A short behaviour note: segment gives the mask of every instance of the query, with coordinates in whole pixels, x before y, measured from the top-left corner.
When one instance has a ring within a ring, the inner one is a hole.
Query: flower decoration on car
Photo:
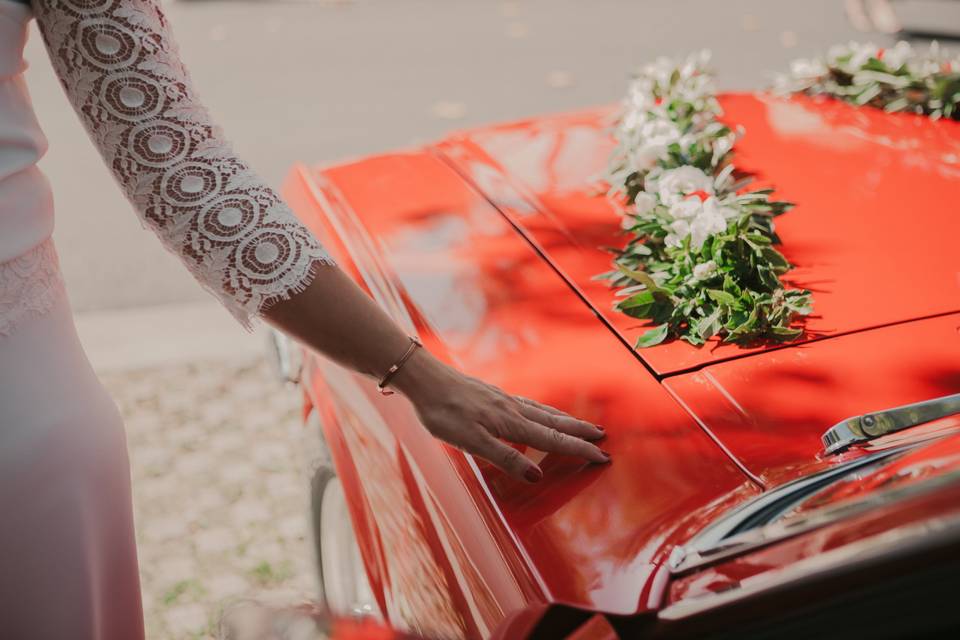
[[[772,219],[790,209],[791,203],[771,199],[772,189],[747,190],[751,178],[735,169],[731,153],[738,134],[719,121],[721,110],[707,66],[710,54],[701,51],[677,65],[664,57],[643,68],[632,84],[614,134],[617,142],[606,177],[612,198],[623,206],[623,227],[631,238],[614,259],[615,271],[600,275],[619,287],[616,309],[630,316],[650,320],[656,325],[639,337],[637,347],[650,347],[677,336],[696,346],[715,336],[727,342],[744,344],[766,339],[787,340],[800,336],[803,330],[791,325],[795,318],[811,312],[811,292],[785,287],[780,278],[792,266],[774,246],[779,243]]]
[[[831,96],[859,105],[869,105],[893,112],[910,112],[937,118],[941,117],[960,120],[960,56],[949,57],[934,41],[926,51],[918,51],[905,41],[901,41],[891,48],[881,48],[871,44],[852,43],[831,47],[823,58],[795,60],[791,66],[790,73],[779,76],[776,85],[781,91]]]

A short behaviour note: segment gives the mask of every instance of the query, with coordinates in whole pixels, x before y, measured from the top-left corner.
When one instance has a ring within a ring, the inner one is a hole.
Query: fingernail
[[[595,425],[595,428],[600,431],[600,432],[605,433],[605,428],[599,425]]]
[[[536,467],[532,467],[525,472],[524,476],[527,481],[531,483],[535,483],[541,480],[543,475],[542,471]]]
[[[604,450],[601,450],[601,452],[608,460],[611,458],[611,454],[608,452]]]

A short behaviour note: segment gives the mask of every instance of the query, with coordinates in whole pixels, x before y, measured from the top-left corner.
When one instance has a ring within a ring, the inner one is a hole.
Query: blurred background
[[[947,38],[960,27],[960,1],[798,0],[632,0],[263,0],[257,1],[165,0],[165,8],[200,93],[239,153],[277,187],[293,163],[324,164],[435,140],[454,129],[619,101],[632,68],[659,55],[679,56],[700,48],[711,48],[721,89],[760,90],[794,58],[814,56],[836,43],[855,39],[887,44],[902,36]],[[54,187],[58,217],[55,237],[81,333],[92,360],[126,415],[133,468],[138,537],[149,638],[202,638],[210,635],[224,603],[245,595],[291,601],[315,593],[307,520],[307,484],[299,468],[299,398],[276,380],[265,361],[262,336],[245,334],[197,285],[136,218],[81,129],[52,72],[37,32],[28,46],[30,90],[51,147],[43,165]]]

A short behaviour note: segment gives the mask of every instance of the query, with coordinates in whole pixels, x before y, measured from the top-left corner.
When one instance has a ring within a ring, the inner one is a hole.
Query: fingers
[[[542,451],[581,457],[592,462],[605,463],[610,461],[609,455],[591,443],[580,438],[569,435],[559,430],[550,428],[521,416],[517,418],[520,422],[513,431],[517,434],[516,439],[519,443],[527,444]]]
[[[486,459],[511,476],[532,483],[538,482],[544,475],[538,466],[516,449],[493,437],[487,437],[481,442],[473,453]]]
[[[533,399],[521,396],[515,396],[516,400],[523,404],[531,405],[550,413],[561,416],[569,416],[569,414],[549,405],[541,403]]]
[[[520,402],[520,413],[525,417],[544,426],[570,435],[590,440],[598,440],[604,436],[604,431],[591,423],[578,419],[546,405],[541,405],[531,400],[518,398]]]

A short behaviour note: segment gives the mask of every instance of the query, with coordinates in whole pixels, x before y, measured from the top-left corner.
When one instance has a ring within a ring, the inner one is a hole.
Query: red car
[[[439,357],[510,392],[538,399],[605,427],[613,464],[599,466],[552,455],[543,460],[544,481],[528,486],[436,440],[422,428],[405,398],[380,396],[374,383],[307,353],[300,374],[306,422],[324,441],[314,480],[316,538],[326,599],[334,610],[368,612],[399,628],[438,638],[913,637],[960,629],[960,608],[953,597],[960,567],[960,124],[800,97],[722,94],[724,121],[747,129],[736,148],[736,162],[797,207],[777,221],[784,254],[798,267],[785,276],[790,285],[813,290],[815,310],[800,341],[747,348],[712,341],[700,349],[679,341],[634,350],[643,323],[613,311],[614,292],[595,276],[610,269],[610,247],[622,246],[619,216],[597,182],[611,150],[611,107],[458,133],[436,144],[326,168],[295,167],[285,186],[286,199],[361,286]]]

